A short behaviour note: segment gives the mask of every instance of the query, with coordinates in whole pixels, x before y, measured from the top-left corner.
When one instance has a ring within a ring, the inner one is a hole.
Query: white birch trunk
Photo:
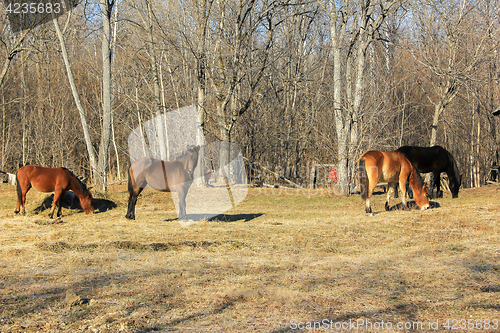
[[[58,23],[57,18],[54,18],[53,21],[55,28],[61,47],[61,51],[67,74],[69,83],[71,88],[76,107],[79,112],[83,132],[91,169],[91,177],[95,178],[97,174],[97,158],[95,153],[90,135],[89,127],[86,118],[85,111],[80,100],[80,96],[77,89],[75,82],[74,76],[71,68],[64,38]]]
[[[98,161],[98,180],[102,187],[102,191],[106,191],[107,181],[107,167],[109,155],[109,147],[111,135],[111,115],[112,111],[111,106],[111,37],[111,24],[110,20],[112,9],[114,2],[108,2],[108,0],[101,0],[100,5],[103,25],[102,42],[103,79],[102,104],[102,125],[101,138]]]

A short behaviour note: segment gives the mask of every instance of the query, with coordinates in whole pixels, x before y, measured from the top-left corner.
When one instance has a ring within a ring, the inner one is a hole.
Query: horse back
[[[43,192],[53,192],[57,189],[67,190],[71,185],[71,174],[66,168],[51,168],[32,165],[26,165],[19,169],[17,173],[17,177],[19,182],[22,187],[31,185],[37,190]]]
[[[418,172],[424,173],[433,172],[443,172],[453,163],[453,159],[450,154],[447,150],[440,146],[425,147],[411,146],[402,146],[396,150],[403,153],[408,160],[414,165]]]
[[[187,174],[181,162],[175,161],[165,161],[158,159],[147,157],[143,157],[133,162],[129,170],[130,177],[132,178],[136,185],[143,188],[148,185],[154,189],[159,191],[170,192],[177,192],[177,185],[182,185],[188,180]]]
[[[410,173],[411,165],[402,153],[395,151],[386,152],[382,151],[367,151],[359,160],[364,160],[364,164],[366,169],[371,171],[377,177],[377,181],[384,182],[391,182],[398,181],[401,172]]]

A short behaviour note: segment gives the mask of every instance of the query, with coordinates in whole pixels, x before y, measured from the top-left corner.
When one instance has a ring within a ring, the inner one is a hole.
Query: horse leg
[[[406,190],[409,198],[412,199],[413,199],[413,191],[409,183],[410,182],[406,182]]]
[[[372,213],[371,204],[371,197],[375,188],[377,184],[378,179],[378,175],[375,176],[373,172],[371,180],[376,179],[375,181],[371,182],[369,182],[367,192],[368,190],[365,206],[365,212],[368,213]],[[375,169],[377,168],[372,168]]]
[[[399,196],[399,189],[397,181],[396,184],[395,182],[393,188],[394,194],[394,198],[398,198]]]
[[[57,213],[58,218],[61,214],[61,202],[64,195],[64,191],[61,190],[56,188],[56,189],[54,192],[54,200],[52,200],[52,206],[50,209],[49,218],[54,218],[54,210],[56,210],[56,206],[57,208],[58,206]]]
[[[52,220],[53,216],[56,206],[59,206],[58,210],[58,214],[59,216],[60,207],[60,203],[62,196],[63,192],[61,190],[57,189],[56,189],[54,193],[54,196],[52,206],[50,211],[48,215]]]
[[[21,214],[24,215],[26,214],[25,209],[26,193],[30,190],[31,186],[31,183],[25,184],[23,187],[20,183],[18,179],[17,184],[17,201],[15,213],[18,214],[22,209]]]
[[[135,210],[137,199],[140,193],[142,192],[143,188],[138,186],[134,186],[136,187],[129,189],[129,193],[128,208],[127,212],[125,216],[126,218],[131,220],[135,220]]]
[[[58,210],[57,213],[57,217],[62,217],[62,202],[65,195],[65,191],[61,192],[61,194],[57,203]]]
[[[128,206],[127,212],[125,216],[126,218],[131,220],[135,220],[135,208],[137,200],[139,195],[147,184],[146,180],[142,176],[139,180],[139,184],[137,183],[135,177],[134,179],[133,173],[130,166],[128,173],[128,191],[129,195]]]
[[[128,206],[127,212],[125,216],[128,219],[135,220],[135,207],[137,200],[137,196],[129,195]]]
[[[407,211],[408,207],[406,199],[406,184],[408,176],[405,177],[401,175],[404,173],[401,173],[400,176],[399,180],[399,184],[402,194],[401,193],[402,201],[402,209]]]
[[[388,211],[390,210],[390,206],[389,203],[391,195],[391,193],[395,193],[396,189],[397,188],[396,183],[392,183],[390,182],[388,183],[387,198],[385,204],[385,210]]]
[[[178,188],[179,206],[179,212],[178,219],[180,220],[184,220],[186,216],[186,198],[187,192],[184,188],[183,186],[179,186]]]

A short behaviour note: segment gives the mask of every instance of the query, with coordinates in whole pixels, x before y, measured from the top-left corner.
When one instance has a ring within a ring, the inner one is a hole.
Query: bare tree
[[[376,35],[387,16],[396,9],[400,2],[396,0],[386,1],[380,1],[362,0],[354,2],[329,0],[328,5],[319,0],[318,2],[329,16],[330,24],[331,45],[333,54],[333,109],[336,126],[338,174],[338,185],[346,193],[349,181],[349,168],[355,164],[354,152],[359,140],[359,120],[360,122],[365,77],[364,72],[366,65],[366,54],[368,46],[376,39]],[[345,76],[341,73],[345,66]],[[342,53],[347,46],[348,52]]]
[[[71,11],[69,11],[66,23],[62,32],[60,28],[57,17],[53,17],[53,22],[60,44],[61,52],[65,66],[68,79],[76,106],[79,113],[87,151],[93,176],[97,174],[97,157],[92,142],[89,130],[89,127],[84,109],[81,102],[80,95],[76,86],[73,72],[71,66],[64,38],[64,32],[66,31],[71,18]]]
[[[112,10],[115,3],[114,0],[100,0],[101,17],[103,26],[102,37],[102,128],[98,161],[98,180],[101,185],[103,190],[106,190],[107,182],[107,167],[109,155],[109,147],[111,136],[111,122],[112,118],[111,93],[111,55],[111,20]]]
[[[294,177],[297,183],[306,181],[307,164],[337,162],[339,180],[345,190],[360,149],[392,149],[401,144],[425,145],[432,141],[446,146],[462,166],[466,186],[481,183],[494,157],[498,124],[490,112],[498,106],[498,2],[493,0],[425,1],[403,2],[374,0],[297,2],[190,0],[176,2],[128,1],[120,8],[120,34],[115,35],[117,53],[109,49],[110,36],[109,21],[115,3],[108,1],[98,15],[88,20],[89,7],[77,6],[63,25],[61,17],[50,25],[39,26],[18,43],[22,34],[11,34],[3,20],[0,49],[1,58],[2,166],[13,170],[24,161],[49,165],[63,165],[91,171],[95,181],[104,184],[103,177],[118,170],[121,161],[128,161],[127,138],[132,128],[170,108],[197,103],[204,136],[210,141],[220,139],[237,143],[247,158],[262,165],[284,166],[276,174]],[[72,126],[68,119],[80,119],[82,126]],[[110,137],[112,133],[115,150],[107,150]],[[8,58],[22,51],[23,58]],[[52,61],[61,54],[65,62]],[[206,171],[200,163],[199,173]]]
[[[5,51],[6,56],[0,74],[0,87],[2,87],[4,82],[5,77],[10,66],[16,54],[23,50],[23,43],[26,37],[33,29],[27,29],[15,34],[11,34],[8,30],[9,25],[4,21],[2,27],[3,30],[1,36],[9,35],[9,37],[3,37],[0,39],[1,43],[5,47]],[[5,15],[4,18],[5,21]]]
[[[459,2],[455,1],[417,1],[414,8],[417,19],[415,36],[420,39],[418,46],[414,55],[419,63],[426,71],[426,76],[419,78],[428,84],[421,86],[425,89],[425,95],[434,108],[431,125],[430,147],[437,143],[437,135],[441,117],[446,109],[459,93],[460,88],[476,69],[478,64],[484,60],[485,53],[489,52],[490,46],[487,42],[489,28],[485,31],[479,33],[477,42],[468,49],[463,47],[468,44],[470,25],[466,22],[470,21],[476,2],[464,0]]]

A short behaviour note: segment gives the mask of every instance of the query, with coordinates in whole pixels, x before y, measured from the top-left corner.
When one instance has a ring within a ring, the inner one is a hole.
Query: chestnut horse
[[[16,214],[20,212],[20,208],[22,208],[22,214],[25,215],[25,202],[27,192],[33,187],[37,190],[43,192],[54,192],[54,197],[49,217],[53,218],[55,208],[58,207],[57,216],[61,216],[61,201],[66,191],[71,190],[80,200],[81,208],[88,214],[95,212],[92,203],[92,196],[89,190],[79,177],[75,176],[72,172],[65,168],[51,168],[32,165],[27,165],[20,168],[16,174],[17,186],[17,204],[15,212]]]
[[[165,161],[149,157],[143,157],[133,162],[129,168],[128,175],[128,189],[129,195],[128,210],[125,217],[128,219],[135,219],[135,209],[137,198],[144,188],[148,185],[159,191],[166,192],[177,192],[179,199],[179,220],[186,218],[186,203],[185,199],[189,188],[192,184],[194,171],[197,165],[200,146],[190,147],[186,153],[173,161]]]
[[[372,212],[370,201],[373,191],[378,182],[388,182],[387,200],[385,204],[385,209],[389,211],[389,201],[391,192],[394,190],[394,183],[399,182],[402,194],[403,209],[407,209],[406,194],[406,189],[405,185],[408,180],[414,192],[415,200],[418,206],[423,210],[429,207],[428,191],[426,185],[418,172],[415,168],[402,153],[395,151],[388,152],[378,151],[368,151],[361,156],[358,164],[359,168],[358,173],[361,194],[366,206],[365,210],[368,214]]]

